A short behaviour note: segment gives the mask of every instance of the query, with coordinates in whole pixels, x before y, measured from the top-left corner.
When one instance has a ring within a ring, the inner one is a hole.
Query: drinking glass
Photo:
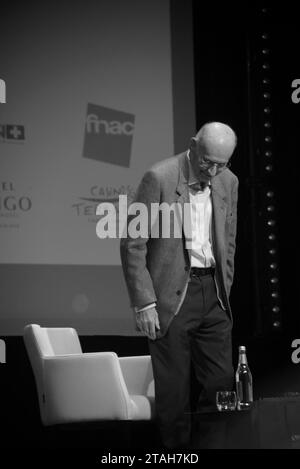
[[[216,405],[218,410],[221,411],[231,411],[235,410],[236,406],[236,395],[235,391],[227,391],[221,390],[223,391],[217,391],[216,396]]]

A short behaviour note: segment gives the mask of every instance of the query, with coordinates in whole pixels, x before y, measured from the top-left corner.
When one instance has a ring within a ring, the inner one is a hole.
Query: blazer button
[[[178,296],[182,293],[181,292],[180,290],[177,290],[176,293]]]

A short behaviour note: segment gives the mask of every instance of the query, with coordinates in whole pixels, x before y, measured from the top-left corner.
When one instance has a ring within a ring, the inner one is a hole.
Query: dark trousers
[[[162,443],[165,448],[191,448],[191,366],[199,386],[199,397],[196,412],[216,412],[215,396],[217,390],[232,389],[233,385],[233,376],[231,334],[232,324],[227,312],[220,307],[217,297],[213,275],[209,274],[201,277],[191,277],[185,298],[180,310],[171,323],[165,336],[153,341],[149,339],[149,347],[152,361],[155,384],[155,397],[157,417]],[[192,446],[198,447],[194,440]]]

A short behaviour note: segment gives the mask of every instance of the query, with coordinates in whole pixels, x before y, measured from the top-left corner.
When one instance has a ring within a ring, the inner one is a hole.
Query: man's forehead
[[[229,157],[224,157],[223,155],[222,159],[219,155],[219,157],[217,157],[213,154],[210,154],[206,152],[204,152],[198,157],[217,163],[226,163],[229,159]]]
[[[197,152],[200,157],[206,158],[217,163],[220,162],[220,163],[227,162],[230,158],[233,152],[232,145],[227,142],[207,142],[199,141],[197,147]]]

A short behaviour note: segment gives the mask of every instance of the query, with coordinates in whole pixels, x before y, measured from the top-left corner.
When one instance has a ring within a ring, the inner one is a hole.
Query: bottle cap
[[[239,346],[239,352],[246,352],[246,347],[244,346]]]

